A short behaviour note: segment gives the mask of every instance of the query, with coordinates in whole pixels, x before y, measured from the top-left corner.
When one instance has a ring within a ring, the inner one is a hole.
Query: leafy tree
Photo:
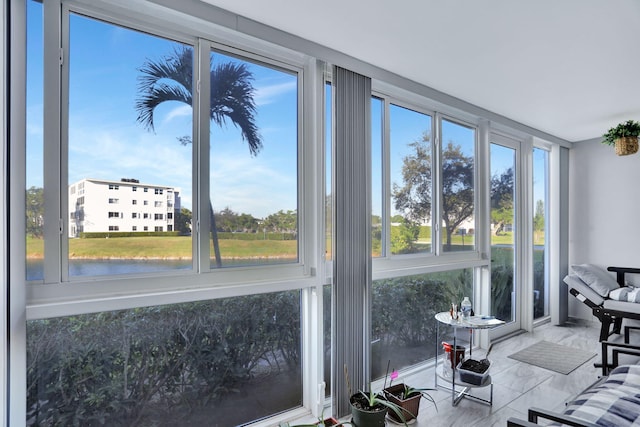
[[[451,249],[451,240],[456,228],[474,214],[474,160],[473,156],[465,156],[460,145],[455,145],[450,140],[447,144],[442,154],[442,200],[443,220],[445,224],[446,238],[446,245],[447,249]]]
[[[397,214],[391,217],[391,222],[394,223],[400,223],[404,222],[405,219],[404,218],[402,215]]]
[[[182,207],[180,212],[176,212],[174,221],[176,230],[177,231],[183,234],[187,234],[191,233],[191,229],[192,213],[189,209]]]
[[[513,221],[514,213],[513,197],[514,189],[514,173],[513,168],[509,168],[500,175],[492,177],[491,182],[491,220],[494,225],[495,235],[499,235],[504,230],[504,226]]]
[[[238,214],[230,209],[231,208],[227,207],[220,212],[215,213],[217,229],[220,231],[231,232],[235,230],[235,225]]]
[[[258,229],[259,223],[258,225],[258,220],[251,215],[245,213],[238,216],[237,229],[246,232],[256,232]]]
[[[473,184],[474,166],[474,158],[463,153],[461,146],[450,141],[444,148],[442,154],[442,216],[445,226],[447,248],[451,249],[451,239],[455,231],[462,223],[473,215],[474,209],[474,189]],[[402,175],[403,185],[393,184],[393,194],[396,209],[405,213],[406,219],[416,225],[423,224],[431,219],[432,187],[432,169],[430,139],[430,135],[425,132],[421,139],[410,144],[414,152],[403,159]]]
[[[37,238],[42,238],[43,234],[44,219],[44,192],[43,188],[31,186],[26,192],[26,230],[27,234]]]
[[[408,146],[413,149],[413,153],[407,156],[403,160],[402,174],[403,186],[393,183],[393,189],[392,193],[394,198],[395,208],[399,211],[404,212],[407,220],[418,224],[429,220],[431,216],[431,206],[432,168],[431,155],[430,134],[425,132],[419,140],[415,141]]]
[[[233,211],[228,207],[219,212],[215,213],[217,227],[219,231],[234,232],[234,231],[253,232],[257,231],[258,227],[258,220],[249,214],[239,214]]]
[[[419,226],[414,225],[407,221],[403,221],[398,225],[392,226],[390,231],[391,249],[392,254],[403,254],[415,252],[415,242],[418,238],[419,230]]]
[[[246,65],[229,62],[210,67],[210,119],[220,127],[224,126],[229,121],[240,130],[242,139],[246,141],[252,155],[257,155],[262,147],[262,142],[255,119],[257,111],[254,98],[253,76]],[[157,106],[168,101],[177,101],[191,106],[193,102],[193,52],[191,48],[184,47],[177,49],[169,55],[157,61],[148,58],[140,69],[139,86],[139,94],[135,107],[138,112],[137,120],[150,131],[154,131],[154,113]],[[210,202],[211,230],[217,266],[222,266],[213,209]],[[191,142],[191,138],[187,136],[178,138],[183,145]]]
[[[500,235],[504,229],[505,225],[513,222],[513,217],[514,213],[513,208],[513,199],[511,195],[505,195],[499,202],[499,207],[491,209],[491,220],[494,225],[494,232],[496,236]]]
[[[545,217],[544,200],[537,200],[536,203],[535,216],[534,214],[533,225],[534,233],[539,234],[544,232],[545,226]]]
[[[297,213],[292,210],[285,211],[281,210],[276,213],[270,215],[264,220],[263,225],[266,229],[273,232],[286,233],[296,233],[297,227]]]

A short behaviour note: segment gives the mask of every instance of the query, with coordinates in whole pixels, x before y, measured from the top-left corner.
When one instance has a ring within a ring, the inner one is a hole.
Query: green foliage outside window
[[[26,230],[27,236],[30,236],[38,238],[42,238],[43,234],[44,218],[44,192],[43,188],[35,187],[31,186],[26,192]]]
[[[429,359],[435,356],[434,349],[437,325],[434,317],[436,313],[448,310],[451,302],[461,301],[464,296],[472,296],[472,270],[466,269],[447,272],[427,274],[375,281],[373,285],[372,314],[372,368],[372,378],[384,377],[388,362],[397,370]]]
[[[185,425],[189,413],[210,412],[223,397],[236,394],[252,379],[261,377],[264,382],[285,372],[295,378],[300,373],[300,317],[299,292],[284,292],[174,305],[33,321],[28,322],[27,365],[27,425],[139,426],[148,425]],[[299,388],[295,388],[293,400],[275,410],[283,410],[298,405]],[[234,425],[251,419],[235,420]]]
[[[27,351],[28,399],[27,425],[150,425],[188,420],[192,413],[219,414],[221,402],[247,389],[251,383],[299,377],[301,367],[300,352],[300,292],[283,292],[190,303],[42,320],[29,321]],[[383,376],[388,360],[398,369],[433,358],[436,329],[434,314],[448,309],[450,303],[472,295],[472,269],[466,269],[375,281],[372,288],[372,374],[374,378]],[[510,296],[510,281],[498,280],[498,269],[491,282],[505,290],[493,290],[500,297],[491,303],[503,308]],[[300,405],[301,389],[295,387],[279,411]],[[330,317],[325,316],[325,349],[329,352]],[[512,269],[505,265],[499,272],[504,277],[513,277]],[[325,304],[330,304],[327,286]],[[242,424],[252,419],[235,420]]]

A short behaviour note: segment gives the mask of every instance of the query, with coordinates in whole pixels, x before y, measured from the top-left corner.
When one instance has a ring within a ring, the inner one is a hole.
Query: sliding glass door
[[[518,141],[498,135],[491,135],[490,153],[491,193],[490,205],[491,233],[491,314],[507,323],[500,334],[520,329],[521,312],[519,304],[520,299],[518,283],[519,269],[520,234],[518,204],[519,193],[518,188],[519,177],[518,162],[520,145]]]
[[[548,201],[549,175],[549,151],[541,148],[533,148],[533,205],[534,209],[533,220],[533,313],[534,321],[549,316],[549,272],[548,230],[548,213],[549,205]]]

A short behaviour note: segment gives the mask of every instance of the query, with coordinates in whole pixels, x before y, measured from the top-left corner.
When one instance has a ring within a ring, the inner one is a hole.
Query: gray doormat
[[[564,374],[568,374],[595,356],[595,353],[576,348],[553,343],[545,341],[540,341],[526,348],[508,356],[510,358],[536,366]]]

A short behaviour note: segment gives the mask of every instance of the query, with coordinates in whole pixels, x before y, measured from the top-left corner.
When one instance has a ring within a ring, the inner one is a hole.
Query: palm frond
[[[139,70],[141,74],[138,78],[138,91],[140,95],[135,104],[138,115],[137,121],[141,122],[149,130],[154,130],[154,112],[156,107],[166,101],[175,101],[182,102],[188,105],[192,105],[192,82],[193,54],[190,48],[184,47],[176,49],[171,55],[157,61],[147,60]]]
[[[242,140],[248,142],[251,155],[256,155],[262,149],[262,140],[255,120],[257,110],[254,99],[253,75],[245,64],[227,62],[212,68],[210,72],[211,87],[210,94],[211,100],[210,119],[222,127],[229,121],[241,131]],[[187,46],[177,49],[169,55],[157,61],[148,59],[138,71],[142,74],[138,77],[138,97],[135,104],[135,108],[138,114],[137,121],[141,123],[149,130],[154,130],[154,114],[156,107],[167,101],[176,101],[191,105],[193,100],[192,84],[193,76],[193,50]]]
[[[254,99],[254,89],[252,84],[253,76],[244,64],[223,63],[211,70],[211,108],[210,117],[218,126],[225,126],[227,118],[241,130],[242,139],[248,143],[251,154],[256,155],[262,147],[262,141],[254,118],[257,111]]]

